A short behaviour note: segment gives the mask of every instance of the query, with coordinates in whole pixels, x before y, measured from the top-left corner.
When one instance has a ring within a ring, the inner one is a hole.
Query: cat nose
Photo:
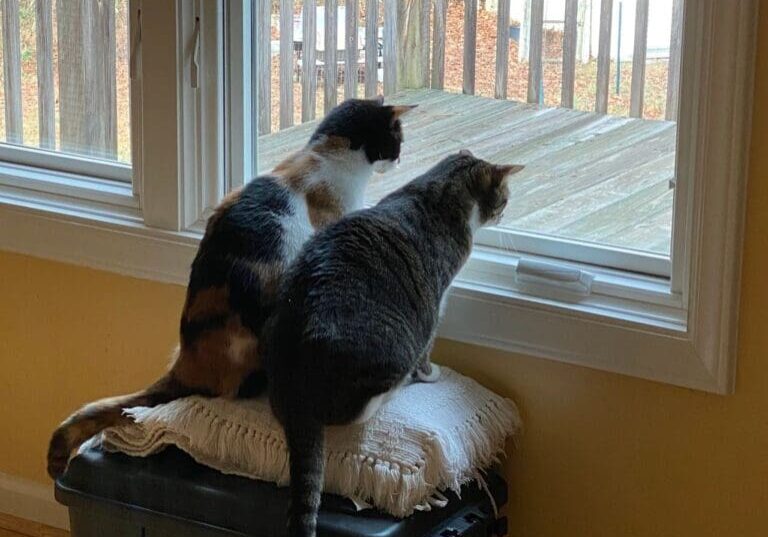
[[[465,149],[461,149],[459,152],[460,157],[461,156],[464,156],[473,157],[473,155],[469,150]]]

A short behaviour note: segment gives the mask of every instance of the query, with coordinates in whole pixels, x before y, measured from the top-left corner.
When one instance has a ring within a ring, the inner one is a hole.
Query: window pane
[[[510,181],[511,199],[493,245],[516,249],[515,233],[561,239],[665,256],[670,253],[673,212],[678,74],[680,57],[681,0],[510,0],[508,16],[504,0],[412,2],[399,42],[409,48],[398,50],[400,86],[411,88],[386,96],[389,101],[419,103],[419,108],[404,119],[405,141],[400,169],[374,180],[368,196],[372,203],[432,165],[446,154],[464,147],[494,162],[525,164],[526,169]],[[383,92],[383,73],[387,70],[385,1],[363,0],[316,1],[314,51],[306,48],[303,1],[277,0],[261,10],[255,50],[262,54],[264,68],[257,74],[262,91],[254,108],[259,124],[259,171],[267,171],[290,151],[304,145],[312,128],[310,108],[320,117],[326,109],[326,96],[341,100],[347,95],[368,96]],[[326,33],[328,10],[336,2],[336,50],[328,51]],[[358,39],[345,39],[350,10]],[[314,95],[315,106],[301,108],[307,95]],[[375,24],[366,11],[373,5],[377,10]],[[304,67],[313,52],[314,68]]]
[[[20,0],[4,0],[0,6],[2,13],[0,20],[0,62],[4,66],[0,75],[0,143],[18,145],[125,163],[130,163],[130,80],[129,73],[128,0],[84,0],[80,1]]]

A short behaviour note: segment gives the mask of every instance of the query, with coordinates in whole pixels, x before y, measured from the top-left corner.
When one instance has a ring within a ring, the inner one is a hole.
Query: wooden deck
[[[497,100],[433,90],[411,90],[388,98],[388,102],[420,104],[418,108],[404,118],[404,143],[400,168],[375,178],[369,190],[369,201],[373,202],[427,169],[445,155],[463,148],[469,149],[476,155],[494,162],[525,164],[527,168],[510,182],[511,196],[502,227],[667,254],[670,248],[673,194],[668,184],[674,173],[676,128],[673,122],[616,117],[562,108],[547,108],[505,100]],[[305,144],[316,122],[310,122],[259,138],[259,170],[267,171],[288,154]]]

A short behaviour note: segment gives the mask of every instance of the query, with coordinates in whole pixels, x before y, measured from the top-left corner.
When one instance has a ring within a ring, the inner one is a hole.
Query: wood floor
[[[525,164],[527,168],[510,183],[511,198],[502,227],[667,254],[670,246],[673,197],[669,184],[674,175],[676,127],[673,122],[615,117],[568,109],[540,107],[533,105],[431,90],[410,90],[393,97],[388,102],[419,104],[418,108],[404,117],[404,143],[400,168],[375,179],[369,191],[369,201],[374,202],[388,192],[426,170],[446,154],[464,148],[493,162]],[[305,144],[317,122],[310,122],[259,138],[259,170],[268,171],[288,154]]]
[[[69,532],[60,529],[54,528],[8,515],[0,513],[0,537],[70,537]]]

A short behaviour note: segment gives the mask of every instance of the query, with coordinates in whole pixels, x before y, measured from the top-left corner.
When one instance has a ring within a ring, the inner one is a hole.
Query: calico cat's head
[[[366,160],[378,172],[383,172],[394,166],[399,161],[401,146],[403,139],[400,117],[417,106],[413,105],[385,105],[382,96],[372,100],[348,99],[331,110],[314,132],[310,142],[316,141],[326,137],[341,138],[347,140],[350,151],[360,151]]]
[[[464,192],[471,210],[470,217],[470,224],[472,228],[494,225],[500,222],[509,197],[508,178],[524,169],[523,165],[497,165],[475,157],[466,149],[445,158],[438,166],[442,167],[444,176],[447,180]]]

